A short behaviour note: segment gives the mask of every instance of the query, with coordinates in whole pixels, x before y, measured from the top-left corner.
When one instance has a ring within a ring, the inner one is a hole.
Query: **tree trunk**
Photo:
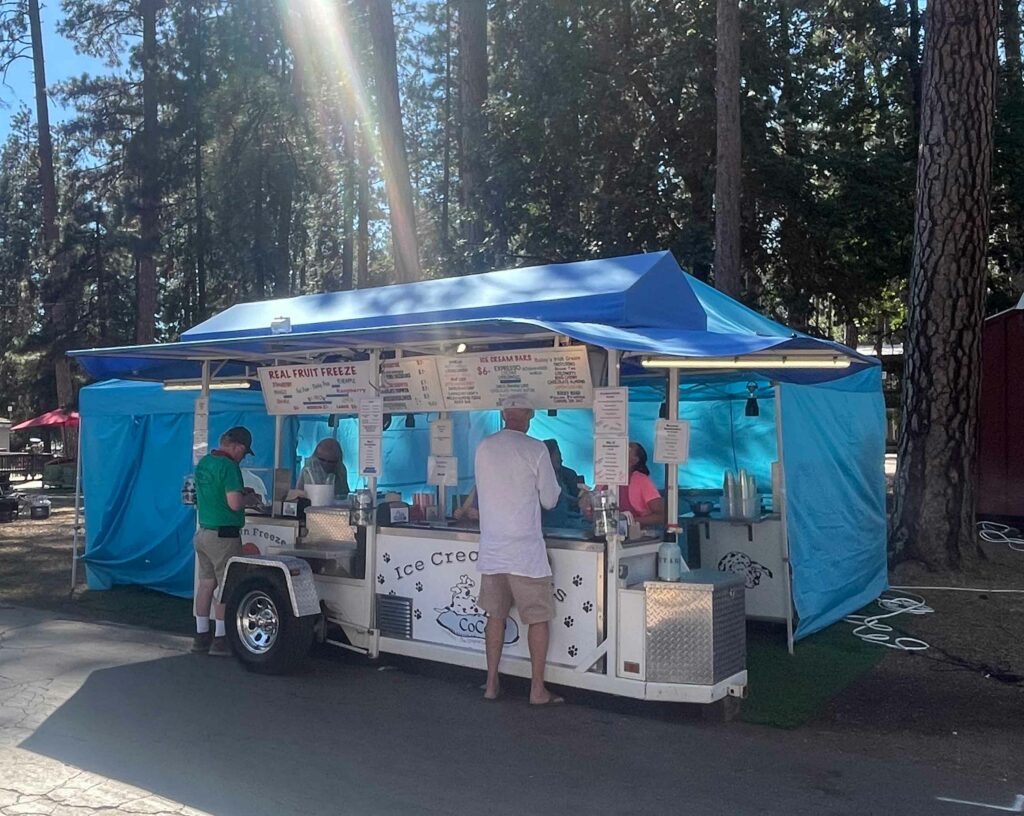
[[[1019,8],[1019,0],[1001,0],[1001,19],[1002,36],[1005,55],[1005,67],[1010,81],[1015,87],[1020,85],[1022,77],[1021,72],[1021,28]]]
[[[201,321],[206,319],[206,261],[207,239],[203,169],[203,148],[202,105],[203,75],[202,63],[203,45],[203,20],[201,2],[194,2],[192,7],[193,11],[195,30],[193,34],[194,48],[192,58],[192,88],[188,103],[192,105],[193,147],[196,233],[195,252],[197,320]]]
[[[484,237],[484,228],[479,197],[486,171],[482,165],[482,159],[485,134],[484,108],[488,90],[487,35],[487,15],[486,0],[459,0],[459,34],[461,131],[460,176],[464,231],[462,235],[472,251],[482,244]]]
[[[445,0],[445,65],[444,98],[443,155],[441,205],[441,246],[445,261],[450,259],[450,202],[451,180],[451,109],[452,87],[452,45],[451,0]]]
[[[988,234],[996,64],[996,0],[933,0],[930,6],[924,54],[921,132],[917,180],[913,258],[910,282],[903,395],[903,412],[895,493],[893,544],[897,557],[918,559],[931,568],[954,567],[975,556],[974,507],[974,472],[977,438],[981,339],[985,290],[985,263]]]
[[[396,41],[391,0],[366,0],[373,48],[385,185],[389,206],[395,261],[396,283],[418,280],[421,276],[418,252],[414,202],[402,121],[397,72]]]
[[[740,37],[738,0],[717,0],[716,138],[715,233],[714,280],[716,288],[728,295],[738,297],[741,293],[741,229],[740,214],[741,176],[739,47]]]
[[[136,343],[150,343],[155,341],[156,289],[156,256],[159,250],[160,238],[158,221],[160,200],[159,165],[157,50],[156,23],[161,0],[141,0],[143,35],[142,49],[143,91],[143,118],[140,217],[140,261],[137,290]]]
[[[369,227],[370,205],[369,172],[371,157],[367,142],[368,136],[365,122],[361,124],[359,147],[359,159],[357,167],[358,179],[357,192],[358,229],[356,241],[356,279],[353,287],[367,286],[368,282],[369,247]]]
[[[291,256],[290,251],[290,242],[293,211],[294,185],[295,172],[293,168],[287,168],[278,178],[281,188],[277,193],[280,197],[276,229],[276,247],[274,268],[273,293],[276,299],[292,294],[289,290]]]

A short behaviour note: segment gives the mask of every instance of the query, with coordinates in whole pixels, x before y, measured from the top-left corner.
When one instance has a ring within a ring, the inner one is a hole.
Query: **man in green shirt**
[[[195,604],[197,633],[193,641],[192,653],[207,653],[212,656],[227,656],[231,653],[226,644],[224,624],[224,605],[220,596],[227,560],[242,553],[240,531],[245,522],[244,509],[259,503],[259,497],[250,489],[245,488],[239,464],[245,456],[251,454],[252,435],[247,428],[239,426],[230,429],[220,437],[218,447],[200,460],[195,469],[196,502],[199,526],[194,541],[199,578]],[[211,633],[209,616],[212,604],[216,631]]]

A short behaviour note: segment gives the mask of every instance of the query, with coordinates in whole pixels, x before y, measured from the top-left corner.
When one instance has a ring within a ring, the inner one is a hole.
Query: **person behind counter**
[[[224,606],[220,593],[228,559],[242,554],[240,531],[245,519],[244,508],[259,504],[259,496],[250,488],[245,488],[239,464],[245,456],[252,454],[252,436],[247,428],[239,426],[230,429],[220,437],[217,448],[202,458],[195,467],[196,504],[199,527],[194,538],[199,580],[195,600],[196,634],[191,649],[192,653],[207,653],[212,656],[229,656],[224,627]],[[211,634],[209,617],[212,605],[214,613],[216,631]]]
[[[664,500],[650,476],[647,452],[641,444],[632,441],[629,445],[629,486],[619,486],[619,511],[631,512],[636,523],[643,527],[661,526],[665,524],[665,505]]]
[[[319,441],[312,454],[307,460],[299,476],[296,488],[302,490],[306,484],[328,484],[330,475],[334,477],[335,497],[342,498],[349,494],[349,487],[347,477],[347,470],[342,459],[342,449],[338,441],[332,438],[324,438]]]
[[[561,453],[557,440],[547,438],[544,443],[548,450],[556,477],[562,490],[556,506],[542,511],[542,525],[547,528],[562,528],[579,526],[582,519],[579,504],[580,477],[575,471],[563,464]]]
[[[555,615],[552,576],[541,526],[541,508],[554,508],[561,491],[547,450],[541,441],[526,436],[533,414],[532,405],[523,397],[507,397],[502,403],[503,430],[484,439],[478,447],[475,459],[476,484],[480,516],[479,558],[476,565],[482,577],[477,604],[488,616],[485,632],[487,676],[484,698],[492,701],[500,696],[499,665],[503,649],[507,617],[514,604],[528,629],[527,640],[531,663],[530,704],[546,705],[564,702],[545,687],[544,676],[549,639],[549,622]]]

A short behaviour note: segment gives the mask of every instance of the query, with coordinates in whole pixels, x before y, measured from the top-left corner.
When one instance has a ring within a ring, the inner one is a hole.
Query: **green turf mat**
[[[786,648],[785,631],[782,627],[750,623],[747,632],[748,697],[741,710],[741,717],[745,722],[769,725],[782,728],[797,728],[817,715],[833,697],[873,668],[885,655],[886,649],[867,644],[852,636],[850,625],[840,622],[795,643],[795,655],[789,655]]]

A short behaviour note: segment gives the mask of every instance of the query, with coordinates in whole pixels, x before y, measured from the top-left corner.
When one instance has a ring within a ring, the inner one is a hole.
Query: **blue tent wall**
[[[840,380],[811,387],[781,386],[782,431],[787,499],[787,523],[793,579],[794,604],[801,619],[796,634],[800,638],[827,626],[871,601],[887,588],[885,488],[884,471],[885,418],[880,369],[874,368]]]
[[[89,588],[106,589],[118,584],[137,584],[184,597],[191,597],[193,583],[193,556],[191,542],[195,526],[194,510],[182,504],[180,492],[185,475],[191,471],[192,418],[197,391],[164,391],[161,384],[113,381],[83,388],[80,397],[83,489],[86,497],[86,548],[84,560]],[[266,415],[261,393],[244,391],[213,391],[211,395],[209,438],[215,439],[232,425],[245,425],[253,431],[256,456],[245,461],[253,467],[272,467],[273,459],[274,419]],[[295,422],[287,422],[285,445],[290,444]]]

